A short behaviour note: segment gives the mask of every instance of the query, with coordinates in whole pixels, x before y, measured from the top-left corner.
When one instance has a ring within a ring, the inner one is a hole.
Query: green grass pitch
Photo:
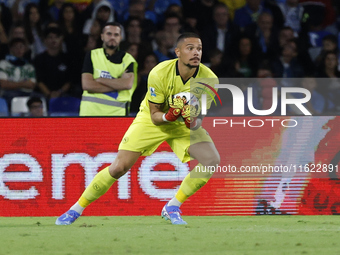
[[[336,216],[199,216],[186,216],[182,217],[190,224],[178,226],[173,225],[156,216],[138,216],[88,217],[82,216],[71,226],[58,226],[54,225],[56,217],[0,217],[0,255],[39,255],[60,254],[65,255],[122,254],[207,254],[340,254],[340,218]]]

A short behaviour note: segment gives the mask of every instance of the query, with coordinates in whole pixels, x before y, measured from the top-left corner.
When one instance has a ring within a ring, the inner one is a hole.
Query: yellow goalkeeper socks
[[[210,178],[210,176],[205,178],[191,178],[189,173],[184,179],[181,184],[179,189],[175,196],[175,198],[169,202],[169,205],[174,205],[178,206],[176,200],[181,204],[186,201],[188,197],[189,197],[195,193],[202,187],[207,183]],[[201,164],[198,165],[202,166]]]
[[[81,207],[86,208],[89,204],[97,199],[101,196],[104,195],[117,179],[113,178],[110,174],[109,171],[109,167],[106,167],[98,173],[97,174],[94,178],[90,184],[85,190],[81,196],[78,202],[78,203]]]

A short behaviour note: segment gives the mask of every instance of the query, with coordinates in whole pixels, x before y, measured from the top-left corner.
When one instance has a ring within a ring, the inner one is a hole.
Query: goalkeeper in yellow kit
[[[140,107],[140,111],[122,139],[117,156],[111,165],[103,169],[97,174],[76,203],[65,213],[56,220],[56,225],[68,225],[74,222],[88,205],[107,192],[114,182],[128,171],[140,156],[147,156],[152,154],[162,142],[166,141],[182,162],[187,162],[192,158],[197,160],[201,166],[215,166],[219,164],[220,158],[217,150],[209,135],[201,126],[202,120],[198,117],[199,111],[185,104],[187,99],[173,96],[181,92],[190,92],[191,83],[197,78],[209,80],[212,87],[219,82],[216,76],[209,68],[200,63],[202,54],[202,44],[199,36],[193,33],[184,33],[178,38],[175,52],[178,59],[170,60],[159,63],[150,73],[148,79],[148,91]],[[210,178],[209,174],[200,178],[191,178],[189,173],[182,182],[179,189],[175,195],[164,207],[161,213],[166,220],[171,220],[172,224],[187,224],[181,217],[179,208],[185,200],[199,190]],[[208,109],[213,99],[209,99],[207,103]],[[185,121],[179,121],[180,116]]]

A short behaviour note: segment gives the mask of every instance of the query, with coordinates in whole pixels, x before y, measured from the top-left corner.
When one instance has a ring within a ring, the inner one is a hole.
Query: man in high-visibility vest
[[[129,112],[129,105],[134,91],[137,85],[137,62],[130,54],[119,50],[119,45],[122,39],[122,28],[120,24],[116,22],[109,22],[104,27],[102,31],[101,37],[104,47],[92,50],[86,54],[84,61],[82,73],[82,87],[84,91],[82,97],[80,108],[80,116],[126,116]]]

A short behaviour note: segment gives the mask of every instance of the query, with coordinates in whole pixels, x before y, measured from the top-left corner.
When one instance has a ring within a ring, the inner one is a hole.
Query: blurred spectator
[[[152,47],[150,41],[149,41],[142,37],[143,33],[141,25],[141,20],[137,17],[130,17],[127,21],[125,25],[125,41],[122,42],[121,45],[122,50],[127,50],[131,45],[132,44],[136,44],[137,46],[137,50],[139,54],[137,54],[138,58],[134,58],[139,62],[140,58],[142,58],[147,54],[151,52],[152,52]]]
[[[22,21],[25,11],[26,8],[28,4],[33,3],[38,7],[40,0],[8,0],[7,2],[7,6],[10,8],[14,22],[21,21]],[[42,2],[44,2],[43,0]]]
[[[314,73],[314,71],[315,67],[311,57],[310,54],[308,47],[301,42],[300,38],[296,37],[294,37],[294,32],[292,28],[288,27],[284,27],[280,30],[278,39],[279,43],[279,47],[277,48],[278,52],[277,51],[276,56],[279,56],[281,53],[284,45],[294,40],[296,42],[297,48],[297,58],[298,62],[302,65],[303,68],[305,73]]]
[[[31,50],[31,59],[34,59],[36,55],[40,54],[40,53],[44,52],[45,48],[45,46],[42,41],[41,36],[42,38],[42,24],[41,22],[39,10],[37,5],[33,3],[28,3],[30,4],[27,4],[24,12],[24,16],[23,21],[25,28],[25,34],[29,44],[29,46]]]
[[[101,33],[102,29],[104,25],[102,22],[97,19],[95,20],[94,20],[90,29],[90,33],[87,35],[83,35],[83,40],[84,44],[83,51],[85,52],[89,51],[93,49],[99,48],[102,46]]]
[[[27,46],[25,40],[21,38],[14,38],[9,42],[10,55],[6,56],[6,59],[0,61],[0,80],[2,92],[2,97],[6,99],[9,106],[13,97],[22,96],[30,96],[36,84],[35,70],[33,66],[27,62],[24,58],[25,51]]]
[[[25,30],[24,26],[22,22],[15,22],[11,27],[9,33],[9,40],[13,39],[14,38],[21,38],[26,40],[26,42],[27,44],[28,42],[26,38],[25,31]]]
[[[311,95],[311,100],[306,103],[305,106],[311,113],[313,115],[321,115],[324,111],[326,108],[326,101],[324,97],[318,92],[317,91],[318,83],[317,85],[317,81],[314,77],[310,76],[312,77],[306,77],[302,79],[301,83],[301,87],[302,87],[310,91]],[[305,96],[300,93],[298,94],[300,95],[296,95],[295,98],[299,98],[299,96]]]
[[[328,103],[322,95],[318,92],[317,91],[318,84],[316,78],[308,75],[300,80],[301,84],[298,85],[308,90],[309,90],[311,94],[311,98],[308,102],[303,104],[312,115],[322,115],[327,108]],[[303,114],[300,109],[299,109],[294,105],[290,105],[288,106],[287,107],[287,111],[288,115],[301,115]],[[303,98],[306,96],[302,93],[287,93],[287,98]]]
[[[301,23],[303,16],[304,11],[303,7],[300,3],[299,5],[299,0],[288,0],[284,3],[279,3],[278,5],[280,8],[284,18],[284,26],[289,27],[291,27],[294,31],[296,36],[297,36],[301,29]]]
[[[73,4],[69,3],[64,3],[60,9],[60,15],[58,24],[63,34],[67,53],[71,55],[73,59],[74,58],[79,58],[81,54],[80,47],[80,42],[79,37],[80,39],[81,33],[79,32],[79,28],[78,13]]]
[[[337,53],[338,51],[337,46],[338,44],[337,37],[334,35],[331,34],[326,36],[322,39],[322,47],[318,48],[317,47],[318,51],[311,51],[310,49],[310,54],[312,59],[315,63],[315,65],[318,69],[322,64],[322,60],[323,61],[326,54],[326,53],[331,52]]]
[[[60,12],[64,3],[65,3],[65,0],[54,0],[53,4],[50,6],[48,11],[51,18],[51,20],[55,21],[59,21],[60,16]]]
[[[320,79],[319,85],[317,91],[324,96],[327,101],[327,110],[332,111],[336,111],[340,112],[340,99],[339,101],[340,95],[340,73],[337,68],[338,66],[338,60],[336,52],[326,52],[323,60],[322,64],[317,72],[316,77],[323,78],[328,78],[326,79]]]
[[[232,20],[234,19],[235,12],[236,10],[241,8],[245,6],[246,4],[246,0],[220,0],[218,1],[224,4],[228,7],[229,13],[229,19]]]
[[[284,27],[280,30],[279,34],[278,39],[280,50],[282,49],[284,45],[288,43],[289,41],[293,40],[295,36],[294,35],[294,30],[290,27]]]
[[[146,10],[145,4],[144,1],[140,0],[131,0],[129,6],[128,12],[124,15],[124,21],[127,21],[129,17],[138,17],[141,21],[141,25],[143,33],[142,38],[148,40],[152,38],[154,33],[155,33],[156,29],[157,20],[156,15],[154,12]]]
[[[217,76],[228,77],[240,76],[245,77],[252,77],[256,76],[257,64],[261,59],[254,50],[252,43],[249,37],[243,36],[238,40],[238,45],[231,56],[226,55],[228,54],[224,54],[221,65],[217,70]]]
[[[257,71],[257,75],[258,79],[257,78],[258,85],[260,89],[259,98],[262,103],[262,108],[263,110],[267,110],[271,108],[273,103],[273,88],[278,86],[278,85],[275,79],[273,79],[273,75],[271,70],[270,63],[268,60],[263,60],[259,65],[259,67]],[[273,114],[274,115],[280,112],[280,105],[278,102],[278,106],[276,110]]]
[[[136,43],[128,43],[124,45],[126,46],[121,48],[123,49],[122,50],[126,51],[128,53],[133,56],[133,57],[135,60],[139,59],[139,52],[140,54],[139,45]]]
[[[323,78],[338,78],[340,77],[340,73],[337,68],[338,66],[338,61],[336,53],[331,51],[327,51],[329,52],[325,52],[323,60],[321,65],[317,71],[317,73],[316,77]]]
[[[259,16],[262,12],[266,12],[270,13],[270,10],[262,6],[261,3],[262,0],[247,0],[247,4],[243,7],[235,11],[234,23],[240,27],[242,29],[249,25],[257,22]]]
[[[245,77],[255,77],[256,75],[257,70],[257,66],[259,59],[260,58],[255,55],[250,38],[246,37],[242,37],[239,41],[237,52],[235,58],[235,67],[237,72],[241,73]]]
[[[170,4],[167,8],[165,12],[162,14],[165,16],[167,16],[171,14],[176,14],[182,21],[183,19],[183,11],[181,3],[180,5],[176,4]]]
[[[292,78],[296,78],[303,77],[303,69],[301,65],[299,63],[296,57],[297,55],[297,46],[295,42],[291,41],[285,45],[284,46],[282,50],[281,55],[272,61],[271,65],[271,69],[274,77]],[[289,86],[292,84],[281,84],[284,86]]]
[[[140,104],[144,98],[147,91],[147,79],[150,72],[152,68],[156,66],[158,62],[157,56],[153,53],[149,53],[143,60],[140,65],[139,67],[138,76],[138,84],[132,98],[131,105],[130,109],[131,113],[137,113],[139,109]]]
[[[222,62],[223,52],[216,48],[216,49],[211,50],[209,53],[209,61],[210,69],[215,73],[217,73],[219,70],[220,66]]]
[[[91,19],[93,12],[96,6],[97,5],[102,1],[107,1],[105,0],[92,0],[86,7],[82,12],[81,10],[80,17],[80,24],[83,26],[88,19]]]
[[[271,0],[263,0],[262,3],[263,7],[266,9],[270,10],[271,13],[273,17],[273,23],[276,28],[280,30],[280,29],[284,27],[284,18],[280,8],[279,7],[275,1]]]
[[[27,102],[27,106],[29,110],[29,117],[43,117],[43,104],[42,100],[38,97],[31,97]]]
[[[92,13],[92,15],[90,19],[86,20],[86,21],[83,28],[83,34],[88,34],[90,33],[90,29],[92,25],[95,20],[98,20],[103,23],[112,22],[115,20],[114,15],[114,11],[112,7],[108,1],[104,0],[102,0],[96,5]]]
[[[24,40],[25,40],[26,50],[24,56],[24,57],[27,61],[31,60],[31,49],[27,46],[29,45],[25,32],[25,28],[22,22],[17,22],[12,25],[12,26],[9,33],[9,40],[11,40],[14,38],[20,38]]]
[[[197,24],[197,20],[196,18],[192,16],[193,17],[186,16],[184,22],[183,27],[183,31],[187,32],[191,32],[196,34],[200,34],[200,31],[198,31]]]
[[[137,17],[129,17],[125,24],[125,41],[132,43],[140,44],[142,41],[142,33],[141,20]]]
[[[175,46],[178,37],[179,37],[182,31],[181,29],[182,27],[181,21],[179,17],[175,14],[170,14],[169,16],[165,17],[164,23],[163,30],[169,33],[172,38],[173,42],[172,52],[175,49],[176,45]]]
[[[237,41],[239,37],[239,30],[235,27],[233,25],[229,20],[228,15],[228,8],[224,4],[220,3],[214,6],[213,13],[213,18],[214,24],[206,27],[202,33],[202,43],[204,46],[202,57],[202,62],[208,62],[209,58],[209,52],[216,48],[223,52],[228,52],[228,53],[232,52],[235,48]]]
[[[46,51],[36,57],[34,64],[35,63],[39,91],[44,94],[45,97],[50,98],[59,97],[64,94],[68,93],[71,83],[72,78],[71,76],[72,72],[71,71],[70,61],[67,55],[63,53],[61,48],[63,41],[62,31],[58,28],[48,28],[44,33],[45,42],[46,46]],[[74,75],[80,75],[78,74],[72,74]]]
[[[169,7],[173,6],[177,6],[181,9],[182,4],[180,0],[151,0],[147,1],[147,9],[154,12],[156,14],[157,18],[157,23],[162,23],[164,19],[164,16],[169,13],[175,13],[174,11],[169,11]],[[176,12],[177,13],[176,14],[180,16],[180,14]]]
[[[73,96],[80,97],[82,93],[81,82],[81,76],[80,76],[84,53],[82,49],[81,38],[81,33],[79,27],[78,12],[72,3],[66,3],[62,5],[59,13],[60,15],[59,20],[60,28],[63,33],[64,38],[63,41],[66,47],[66,52],[70,59],[70,65],[72,66],[75,73],[72,77],[72,82],[73,86],[71,87],[70,92]],[[91,28],[90,31],[91,34]]]
[[[124,24],[124,16],[127,11],[128,13],[129,4],[130,0],[118,0],[120,1],[114,0],[108,0],[113,8],[115,12],[117,15],[116,20],[122,24],[123,22]]]
[[[157,45],[155,50],[154,51],[155,55],[156,55],[159,62],[160,62],[171,59],[176,58],[176,56],[173,50],[173,46],[175,42],[173,37],[169,32],[163,31],[159,31],[156,33],[155,40]]]
[[[249,25],[245,29],[245,34],[251,38],[255,51],[257,51],[259,55],[262,59],[267,58],[272,58],[276,55],[279,50],[278,33],[277,29],[273,25],[273,18],[271,13],[266,12],[262,12],[259,16],[257,22]]]
[[[146,1],[144,0],[131,0],[129,4],[128,12],[124,14],[124,20],[126,20],[130,17],[138,17],[142,20],[147,20],[151,21],[155,26],[157,23],[157,15],[151,10],[146,9]]]
[[[183,31],[186,32],[190,32],[198,34],[200,34],[200,32],[197,27],[198,20],[196,16],[191,12],[192,13],[189,13],[185,16],[183,16]]]
[[[188,5],[187,9],[190,8],[192,13],[194,14],[197,19],[197,27],[198,31],[202,32],[206,26],[213,25],[213,11],[214,7],[217,3],[217,0],[197,0],[191,5],[193,6]]]

